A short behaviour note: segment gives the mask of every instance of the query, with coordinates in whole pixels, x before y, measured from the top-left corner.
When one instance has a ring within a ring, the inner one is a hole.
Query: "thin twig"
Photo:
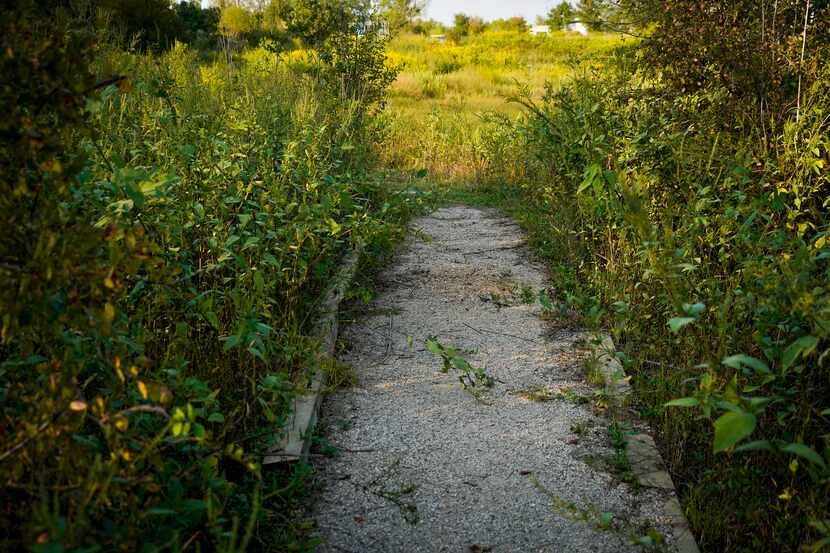
[[[18,444],[5,452],[0,456],[0,462],[4,461],[7,458],[22,448],[30,441],[33,439],[54,422],[50,420],[41,424],[36,430],[36,432],[28,437]]]
[[[508,337],[514,338],[532,343],[538,343],[538,340],[530,339],[515,335],[491,330],[483,329],[479,329],[472,326],[466,323],[461,322],[463,325],[471,329],[480,334],[484,334],[486,333]]]

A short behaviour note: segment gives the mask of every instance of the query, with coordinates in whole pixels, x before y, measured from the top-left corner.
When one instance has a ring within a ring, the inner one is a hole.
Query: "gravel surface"
[[[445,208],[414,222],[414,233],[390,268],[381,275],[378,298],[367,306],[356,306],[343,332],[340,359],[356,369],[358,385],[337,391],[324,400],[321,425],[324,439],[342,451],[320,462],[314,511],[322,552],[486,552],[609,552],[641,550],[630,544],[651,525],[671,538],[662,509],[671,492],[645,488],[637,489],[615,478],[605,462],[615,454],[608,439],[608,422],[592,406],[593,388],[585,383],[581,333],[554,328],[539,317],[538,292],[548,285],[543,267],[532,261],[519,226],[489,211],[460,206]],[[465,359],[497,379],[494,387],[477,396],[460,385],[457,372],[441,373],[442,361],[424,348],[424,341],[430,335],[462,352]],[[558,400],[532,401],[521,393],[541,389]]]

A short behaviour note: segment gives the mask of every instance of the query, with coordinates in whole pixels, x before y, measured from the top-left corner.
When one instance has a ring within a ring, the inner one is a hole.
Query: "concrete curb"
[[[297,393],[293,401],[290,421],[281,431],[278,444],[264,456],[263,465],[307,460],[311,442],[311,436],[316,425],[322,397],[322,391],[326,377],[325,371],[321,368],[324,358],[333,356],[338,333],[338,319],[339,307],[348,286],[354,278],[363,250],[362,244],[358,244],[355,248],[347,253],[342,261],[342,266],[324,296],[320,309],[320,317],[313,329],[312,336],[320,341],[320,348],[315,358],[315,367],[309,369],[312,374],[306,389]]]
[[[673,529],[678,553],[699,553],[699,549],[677,498],[676,489],[653,439],[647,434],[641,432],[627,437],[626,455],[639,482],[642,486],[670,491],[673,496],[665,504],[664,511]],[[589,340],[605,383],[607,392],[614,397],[622,404],[631,393],[631,388],[623,367],[615,355],[616,349],[611,336],[603,335],[600,341],[593,339]]]

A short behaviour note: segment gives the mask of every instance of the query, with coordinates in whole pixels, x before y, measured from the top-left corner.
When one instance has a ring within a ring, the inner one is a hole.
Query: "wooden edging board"
[[[672,496],[664,506],[664,512],[674,530],[678,553],[699,553],[699,549],[677,498],[677,492],[660,454],[651,436],[642,431],[626,437],[626,455],[639,482],[642,486],[660,489],[671,492]],[[597,339],[589,339],[608,391],[621,405],[632,391],[623,367],[616,355],[616,348],[610,336],[605,335]]]
[[[333,282],[324,295],[320,309],[320,316],[313,329],[312,336],[321,342],[313,367],[308,369],[312,373],[307,387],[296,394],[293,400],[290,418],[285,428],[281,429],[277,445],[264,456],[263,465],[301,461],[307,461],[311,440],[311,436],[315,428],[322,398],[322,392],[326,377],[322,362],[327,357],[333,357],[338,333],[338,311],[348,286],[354,277],[364,247],[359,244],[344,256],[341,268]]]

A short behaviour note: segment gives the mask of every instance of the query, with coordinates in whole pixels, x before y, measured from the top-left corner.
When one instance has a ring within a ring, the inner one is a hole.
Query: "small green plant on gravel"
[[[612,421],[608,428],[608,434],[614,453],[609,462],[610,469],[621,481],[630,483],[637,484],[637,479],[627,455],[627,436],[629,432],[617,421]]]
[[[416,503],[410,498],[418,489],[417,483],[409,482],[399,485],[390,484],[391,480],[397,475],[400,464],[400,458],[396,458],[387,466],[383,468],[375,478],[366,484],[358,483],[353,483],[357,488],[388,501],[396,506],[404,520],[409,524],[415,526],[420,522],[420,514]]]
[[[645,548],[644,551],[658,553],[665,553],[670,551],[663,535],[650,524],[635,524],[611,513],[600,511],[593,503],[583,507],[574,502],[557,495],[545,487],[534,474],[530,474],[528,478],[534,487],[551,501],[552,508],[561,515],[575,521],[581,521],[598,531],[615,533],[629,540],[632,545],[639,545]]]
[[[428,337],[425,341],[426,349],[438,357],[442,360],[442,372],[447,373],[451,370],[456,370],[459,372],[458,377],[459,381],[464,389],[472,394],[479,400],[482,392],[482,388],[491,388],[495,385],[496,379],[487,373],[485,367],[475,367],[468,362],[455,348],[443,345],[434,337]]]

